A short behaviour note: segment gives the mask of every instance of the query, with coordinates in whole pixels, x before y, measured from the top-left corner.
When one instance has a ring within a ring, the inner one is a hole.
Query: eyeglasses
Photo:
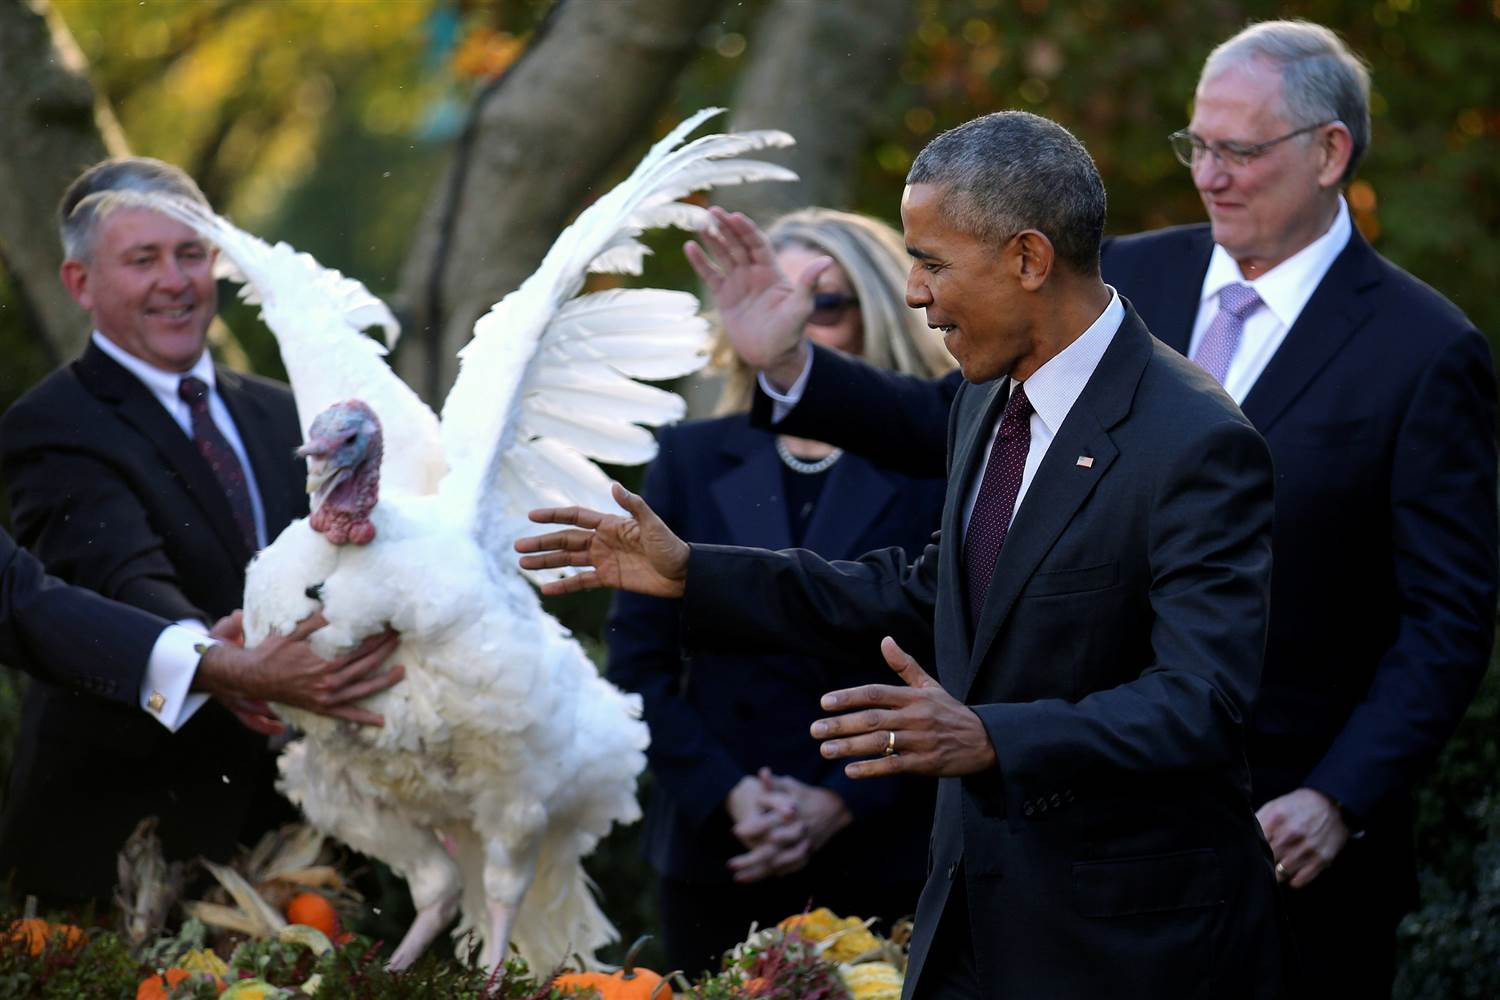
[[[1262,155],[1273,147],[1292,138],[1338,122],[1334,119],[1309,125],[1261,143],[1247,144],[1230,141],[1206,142],[1186,128],[1171,134],[1168,138],[1176,158],[1184,165],[1191,168],[1206,154],[1211,154],[1219,164],[1243,167],[1251,160]]]
[[[849,308],[858,306],[858,299],[853,296],[837,292],[820,292],[813,295],[813,311],[806,321],[810,324],[821,326],[832,326],[841,322]]]

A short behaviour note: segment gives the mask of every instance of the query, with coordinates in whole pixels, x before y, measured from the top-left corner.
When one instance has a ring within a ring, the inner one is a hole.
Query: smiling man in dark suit
[[[681,598],[687,648],[792,649],[840,662],[879,647],[904,683],[831,692],[823,707],[843,714],[813,724],[827,757],[879,756],[847,766],[854,778],[916,772],[940,776],[929,878],[917,910],[906,997],[1210,998],[1280,996],[1282,977],[1271,856],[1250,808],[1242,724],[1259,677],[1270,568],[1271,465],[1264,443],[1212,379],[1157,341],[1098,274],[1105,191],[1086,149],[1056,123],[1008,111],[976,119],[933,140],[912,165],[901,211],[912,264],[906,296],[944,336],[963,373],[947,435],[947,497],[939,538],[911,565],[897,548],[831,563],[802,550],[775,552],[681,543],[640,499],[616,488],[628,518],[570,508],[533,512],[533,520],[578,526],[519,542],[524,567],[591,566],[544,589],[555,594],[600,585]],[[902,650],[935,648],[934,678]],[[717,214],[721,227],[747,228],[744,218]]]
[[[1170,138],[1202,197],[1210,222],[1104,241],[1101,271],[1165,343],[1211,370],[1271,447],[1277,473],[1272,608],[1263,681],[1252,712],[1249,748],[1255,804],[1285,881],[1298,996],[1388,996],[1394,979],[1395,927],[1416,899],[1412,788],[1457,725],[1479,684],[1492,647],[1497,581],[1495,383],[1488,343],[1465,316],[1437,292],[1378,255],[1353,226],[1342,193],[1369,145],[1368,74],[1362,62],[1328,29],[1305,22],[1273,21],[1251,26],[1213,51],[1200,76],[1191,125]],[[755,324],[729,330],[746,360],[764,370],[756,414],[781,431],[818,437],[920,476],[940,469],[948,407],[959,384],[907,379],[801,343],[792,279],[746,266],[731,285],[758,304]]]
[[[217,302],[212,248],[181,223],[114,198],[117,191],[159,191],[206,203],[196,184],[179,169],[153,159],[129,158],[98,163],[73,182],[59,207],[65,285],[94,321],[92,338],[83,355],[30,390],[0,420],[0,461],[10,493],[16,535],[57,577],[202,631],[239,606],[245,566],[256,550],[306,509],[304,470],[292,453],[301,436],[290,392],[282,385],[216,367],[204,347]],[[189,667],[147,673],[136,709],[41,681],[26,694],[19,745],[0,826],[0,873],[15,873],[14,888],[59,903],[107,896],[115,877],[115,854],[138,820],[154,813],[168,858],[227,857],[237,845],[286,814],[272,787],[274,764],[264,734],[238,724],[225,706],[259,729],[266,729],[265,708],[226,693],[206,703]]]

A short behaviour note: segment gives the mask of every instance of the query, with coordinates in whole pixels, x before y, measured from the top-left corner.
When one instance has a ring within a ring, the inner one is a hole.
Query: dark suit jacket
[[[893,549],[832,566],[803,552],[764,553],[693,547],[684,619],[692,646],[790,634],[820,656],[871,648],[888,632],[901,641],[935,640],[939,682],[978,713],[999,756],[997,769],[940,783],[933,838],[933,870],[918,910],[907,981],[911,996],[955,880],[962,878],[979,975],[989,994],[998,997],[1157,998],[1278,996],[1281,973],[1270,856],[1250,807],[1242,729],[1260,672],[1270,568],[1271,467],[1264,443],[1209,377],[1157,342],[1131,311],[1054,440],[1014,519],[977,627],[968,626],[959,544],[964,499],[1004,400],[1003,382],[959,389],[948,436],[950,478],[941,539],[912,567]]]
[[[9,488],[16,536],[58,577],[171,620],[196,618],[210,624],[239,605],[248,553],[217,480],[188,437],[140,381],[91,344],[77,361],[47,377],[0,419],[0,461]],[[60,900],[106,894],[115,882],[115,853],[141,817],[155,813],[168,857],[227,857],[242,837],[261,828],[276,802],[271,787],[273,763],[263,737],[251,733],[217,703],[206,704],[175,735],[135,708],[42,682],[30,686],[0,832],[0,872],[17,871],[16,888]],[[272,537],[306,509],[302,464],[291,455],[301,436],[290,392],[277,383],[220,369],[217,384],[249,453]]]
[[[0,663],[25,671],[49,682],[136,706],[149,655],[167,621],[112,603],[85,589],[68,586],[46,574],[41,564],[0,530]]]
[[[826,845],[813,862],[829,880],[867,879],[871,864],[910,884],[921,884],[931,822],[933,782],[914,779],[888,783],[857,782],[844,776],[841,763],[822,759],[809,732],[823,692],[862,683],[885,683],[892,675],[876,649],[853,665],[800,656],[703,655],[685,661],[678,639],[679,602],[625,593],[618,595],[607,629],[610,680],[642,695],[653,738],[649,754],[654,784],[649,800],[644,837],[647,856],[659,873],[693,881],[730,882],[725,862],[745,849],[732,837],[722,803],[738,780],[763,766],[840,794],[855,821]],[[743,414],[666,428],[660,433],[660,454],[648,471],[643,496],[675,532],[688,541],[786,548],[792,545],[780,463],[771,433],[751,428]],[[915,558],[937,528],[946,487],[942,479],[915,480],[883,470],[852,454],[833,465],[802,544],[828,558],[850,558],[874,547],[896,545]],[[915,891],[901,914],[910,914]]]
[[[1492,641],[1497,577],[1495,383],[1488,345],[1466,317],[1439,294],[1375,253],[1356,230],[1243,403],[1244,413],[1267,439],[1277,468],[1272,608],[1262,689],[1255,705],[1249,750],[1257,805],[1302,785],[1334,796],[1368,836],[1359,850],[1370,859],[1368,877],[1354,878],[1399,910],[1414,899],[1408,791],[1463,715],[1487,664]],[[819,348],[806,393],[781,429],[830,440],[919,474],[932,471],[945,408],[958,388],[954,381],[924,382],[862,366]],[[1208,225],[1196,225],[1106,241],[1102,259],[1103,277],[1130,299],[1155,334],[1180,353],[1187,350],[1213,243]],[[760,422],[769,422],[769,401],[762,395],[755,404]]]

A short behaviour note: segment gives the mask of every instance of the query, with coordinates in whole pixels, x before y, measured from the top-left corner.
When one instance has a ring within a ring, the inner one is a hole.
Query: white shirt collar
[[[1117,291],[1107,285],[1112,297],[1103,312],[1078,338],[1036,370],[1024,383],[1027,398],[1036,414],[1054,435],[1058,430],[1095,370],[1125,317],[1125,309]]]
[[[213,361],[207,349],[202,352],[192,368],[187,372],[167,371],[156,367],[126,351],[96,329],[92,334],[92,342],[101,350],[140,380],[157,397],[174,402],[178,400],[178,387],[182,379],[189,375],[197,377],[207,385],[210,392],[214,391],[216,384]]]
[[[1201,305],[1211,299],[1216,300],[1220,291],[1228,285],[1243,283],[1253,287],[1268,309],[1286,329],[1293,324],[1334,261],[1346,246],[1352,234],[1352,226],[1346,202],[1340,194],[1338,211],[1328,230],[1320,237],[1256,279],[1246,281],[1237,263],[1222,246],[1215,244],[1202,288]]]

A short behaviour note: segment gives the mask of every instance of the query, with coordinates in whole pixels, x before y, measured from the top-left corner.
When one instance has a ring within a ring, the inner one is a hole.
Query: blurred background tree
[[[1500,0],[1138,0],[1120,5],[1099,0],[613,0],[141,0],[0,0],[0,269],[0,407],[6,406],[82,341],[84,316],[57,296],[51,204],[79,167],[108,149],[158,156],[188,168],[217,206],[246,228],[303,248],[395,302],[407,331],[395,362],[413,386],[438,399],[451,376],[451,354],[475,315],[529,273],[556,232],[585,203],[624,175],[648,143],[689,112],[709,104],[729,106],[735,127],[786,127],[804,140],[792,154],[803,184],[730,193],[724,200],[763,217],[802,201],[830,203],[894,220],[904,174],[915,152],[938,132],[985,111],[1017,107],[1053,117],[1080,135],[1096,157],[1111,197],[1111,233],[1203,220],[1202,206],[1164,137],[1187,122],[1195,76],[1208,50],[1252,19],[1301,16],[1335,27],[1373,67],[1374,144],[1348,196],[1358,225],[1380,251],[1451,298],[1496,342],[1500,307],[1487,286],[1500,268],[1500,104],[1491,67],[1500,50]],[[1406,925],[1402,996],[1487,996],[1500,960],[1496,670],[1421,799],[1425,910]],[[612,846],[600,865],[612,912],[628,932],[648,922],[643,879],[626,843]],[[275,346],[248,309],[225,297],[231,362],[279,376]],[[662,286],[693,287],[675,237],[659,238],[644,280]],[[597,599],[557,605],[557,612],[587,639],[598,635],[604,603]],[[14,685],[0,682],[0,768],[6,768],[15,715]]]

